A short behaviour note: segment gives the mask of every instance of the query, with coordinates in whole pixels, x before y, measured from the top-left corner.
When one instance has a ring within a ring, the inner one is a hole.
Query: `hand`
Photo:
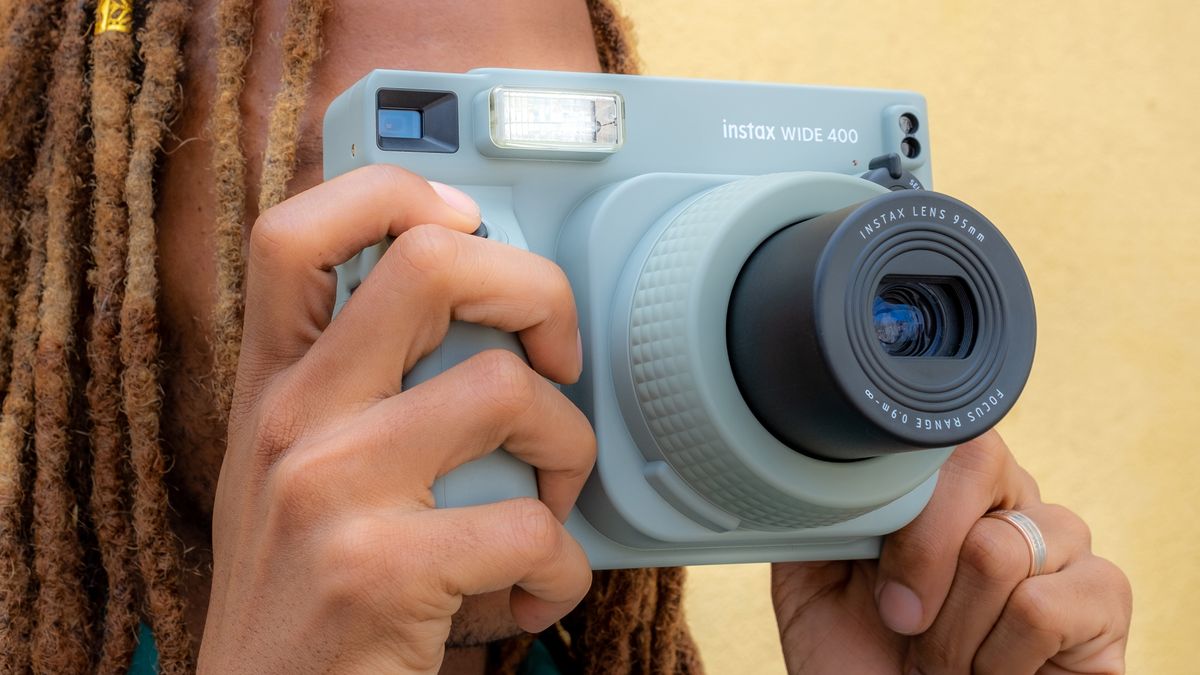
[[[1018,464],[995,431],[957,448],[943,468],[931,502],[911,524],[886,538],[879,561],[774,564],[773,596],[789,673],[856,673],[887,674],[996,673],[1008,674],[1122,673],[1131,612],[1131,593],[1128,580],[1115,565],[1090,553],[1090,531],[1079,517],[1062,507],[1041,502],[1035,481]],[[1009,523],[982,515],[999,508],[1019,510],[1036,522],[1046,541],[1047,557],[1044,575],[1028,578],[1031,554],[1022,535]]]
[[[546,378],[573,383],[581,371],[574,297],[561,270],[544,258],[467,234],[480,224],[478,208],[463,194],[391,166],[373,166],[331,180],[264,212],[251,232],[244,335],[226,453],[215,502],[213,586],[199,664],[204,672],[437,672],[452,620],[465,595],[510,591],[511,616],[522,629],[540,632],[573,608],[590,588],[591,572],[583,551],[561,526],[595,461],[595,440],[586,418]],[[540,500],[524,499],[468,508],[435,509],[431,486],[437,477],[500,446],[537,469]],[[441,342],[452,318],[518,333],[533,368],[509,352],[487,351],[403,393],[401,376]],[[342,311],[331,321],[335,283],[333,267],[387,235],[398,238]]]

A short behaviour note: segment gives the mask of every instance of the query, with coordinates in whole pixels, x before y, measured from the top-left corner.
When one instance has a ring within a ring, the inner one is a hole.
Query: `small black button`
[[[903,170],[901,157],[895,153],[889,153],[872,159],[869,163],[870,172],[862,174],[862,178],[886,187],[893,191],[908,189],[924,190],[924,187],[916,177],[907,171]]]

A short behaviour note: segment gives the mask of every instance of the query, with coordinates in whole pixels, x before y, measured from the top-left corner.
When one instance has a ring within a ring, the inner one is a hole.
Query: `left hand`
[[[886,538],[880,560],[774,564],[772,571],[773,595],[788,673],[864,673],[888,675],[959,673],[1047,674],[1123,672],[1132,603],[1129,581],[1117,566],[1092,554],[1090,532],[1081,518],[1063,507],[1042,503],[1035,481],[1018,464],[995,431],[957,448],[943,468],[931,502],[911,524]],[[1029,578],[1030,552],[1023,536],[1009,522],[981,516],[996,509],[1014,509],[1034,520],[1046,541],[1047,556],[1044,574]]]

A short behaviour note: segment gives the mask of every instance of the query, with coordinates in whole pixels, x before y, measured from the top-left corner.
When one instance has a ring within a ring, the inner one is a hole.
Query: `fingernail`
[[[581,333],[577,329],[577,362],[579,365],[579,370],[582,371],[583,365],[583,349]]]
[[[443,183],[433,181],[429,181],[429,183],[436,193],[450,206],[461,213],[472,218],[478,218],[480,215],[480,210],[477,204],[472,198],[462,191]]]
[[[906,635],[918,633],[922,619],[923,611],[921,602],[917,595],[909,588],[897,582],[889,581],[882,588],[879,593],[878,600],[880,615],[886,626],[894,632]]]

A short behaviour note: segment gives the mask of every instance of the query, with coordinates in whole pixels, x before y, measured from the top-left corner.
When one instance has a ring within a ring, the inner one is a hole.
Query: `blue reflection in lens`
[[[378,132],[380,137],[392,139],[420,139],[422,135],[422,113],[417,110],[407,110],[379,109],[378,114]]]
[[[923,356],[936,353],[941,344],[942,336],[932,298],[921,292],[918,287],[896,285],[883,290],[873,301],[873,319],[876,336],[886,352],[894,356]]]

